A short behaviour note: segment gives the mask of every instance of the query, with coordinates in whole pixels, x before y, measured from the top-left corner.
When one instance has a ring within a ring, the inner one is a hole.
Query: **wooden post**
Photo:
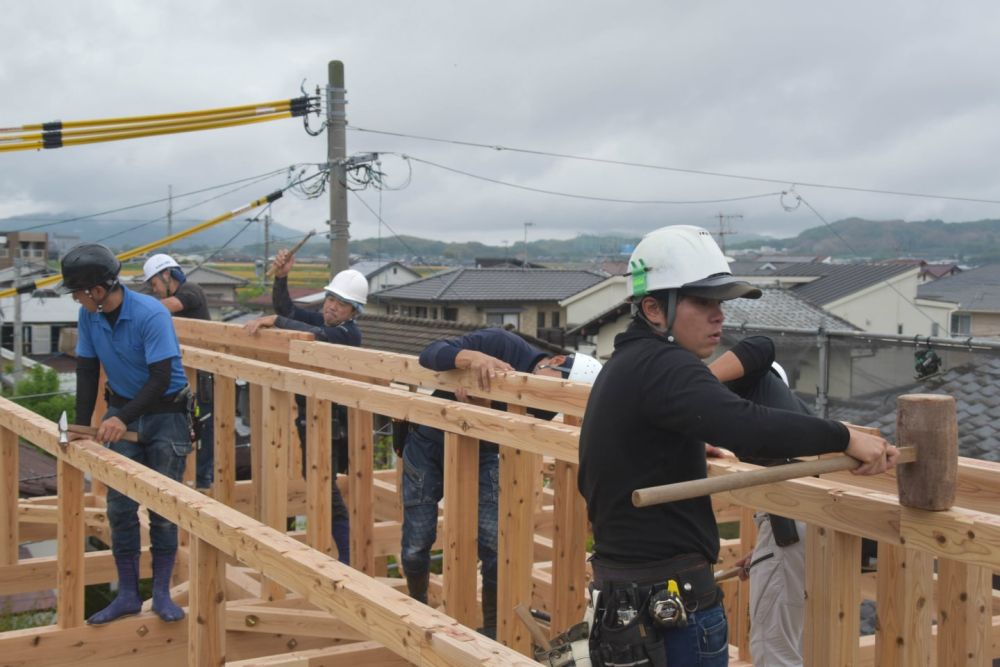
[[[805,665],[842,666],[849,667],[858,663],[858,640],[860,628],[860,537],[811,524],[807,529],[806,542],[806,578],[805,625],[803,631],[803,657]]]
[[[287,533],[288,465],[287,448],[292,439],[289,431],[292,397],[291,393],[263,387],[262,399],[267,408],[267,413],[263,421],[263,434],[264,448],[259,492],[262,499],[262,522],[282,533]],[[269,600],[281,599],[285,597],[285,589],[268,578],[262,581],[262,597]]]
[[[730,635],[730,643],[734,643],[738,648],[738,654],[741,660],[749,662],[751,658],[749,634],[750,630],[750,613],[749,604],[750,592],[749,579],[745,580],[737,579],[733,587],[738,591],[732,604],[733,620],[731,626],[733,630]],[[740,507],[740,552],[745,555],[752,551],[756,542],[757,531],[753,508]]]
[[[530,654],[531,646],[530,635],[513,610],[519,603],[530,606],[532,597],[534,526],[532,511],[535,485],[540,463],[538,455],[512,447],[500,446],[500,473],[498,561],[497,628],[498,641],[524,654]]]
[[[334,472],[332,466],[331,433],[331,402],[307,396],[306,413],[307,426],[306,433],[306,486],[307,518],[306,529],[307,543],[314,548],[330,556],[336,555],[336,548],[331,533],[332,518],[331,498]]]
[[[62,630],[83,625],[84,603],[84,552],[85,544],[84,473],[61,458],[57,462],[58,514],[58,560],[57,583],[58,596],[57,611],[57,624]]]
[[[930,667],[933,654],[931,630],[933,559],[929,554],[915,550],[879,542],[877,560],[877,612],[875,664],[881,667]]]
[[[192,538],[190,546],[190,565],[188,628],[188,665],[200,667],[217,667],[225,664],[225,557],[218,549],[198,538]]]
[[[991,629],[992,623],[992,573],[990,569],[971,565],[942,557],[938,562],[937,611],[937,665],[989,667],[993,663],[991,659],[992,651]]]
[[[577,487],[578,465],[556,460],[553,478],[554,501],[553,558],[553,589],[551,613],[550,636],[563,632],[582,621],[585,609],[587,516],[585,501]]]
[[[259,520],[263,518],[262,477],[263,461],[265,445],[264,424],[264,389],[262,385],[255,383],[249,383],[249,415],[251,431],[251,476],[252,482],[250,486],[252,492],[250,505],[252,509],[251,516]]]
[[[448,432],[444,432],[444,493],[445,503],[444,526],[443,599],[445,612],[460,623],[469,627],[477,627],[479,615],[476,590],[479,478],[479,443],[477,439]]]
[[[7,428],[0,428],[0,565],[15,565],[18,561],[19,534],[18,517],[19,483],[19,437]]]
[[[374,521],[373,431],[373,412],[349,407],[348,414],[349,444],[349,488],[351,524],[350,535],[352,567],[373,577],[375,572],[373,535]]]
[[[235,378],[227,377],[217,373],[214,378],[213,411],[214,448],[213,497],[217,500],[231,506],[235,499],[236,467],[235,399],[236,395]]]

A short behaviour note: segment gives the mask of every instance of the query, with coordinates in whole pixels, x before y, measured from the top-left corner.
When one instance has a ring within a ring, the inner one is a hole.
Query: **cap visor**
[[[745,298],[756,299],[762,296],[761,290],[747,282],[733,278],[731,275],[720,275],[683,286],[680,290],[681,294],[717,300],[729,300],[739,298]]]

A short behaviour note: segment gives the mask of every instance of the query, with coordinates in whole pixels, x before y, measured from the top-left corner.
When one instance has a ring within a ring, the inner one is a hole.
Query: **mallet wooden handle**
[[[289,256],[294,256],[311,237],[315,235],[315,230],[312,230],[294,246],[289,251]],[[268,269],[265,277],[272,278],[275,272],[275,267],[273,263]]]
[[[644,507],[687,499],[732,490],[804,477],[854,469],[860,465],[860,461],[845,455],[837,457],[789,464],[666,485],[636,489],[632,495],[633,506]],[[916,449],[912,447],[902,447],[896,463],[904,463],[916,460]]]
[[[546,650],[551,650],[551,643],[541,627],[532,616],[530,610],[523,603],[518,605],[514,609],[515,613],[529,631],[536,645]]]
[[[97,433],[97,427],[74,424],[67,425],[67,431],[71,433],[75,433],[92,437],[95,437]],[[138,443],[138,433],[127,430],[121,439],[129,441],[134,443]]]

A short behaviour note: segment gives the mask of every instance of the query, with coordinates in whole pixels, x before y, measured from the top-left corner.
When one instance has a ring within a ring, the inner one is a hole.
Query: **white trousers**
[[[802,667],[802,634],[804,618],[804,606],[805,546],[806,528],[804,523],[796,521],[800,541],[784,548],[775,544],[770,522],[766,513],[756,513],[755,520],[758,529],[757,542],[752,556],[750,572],[750,649],[754,667]]]

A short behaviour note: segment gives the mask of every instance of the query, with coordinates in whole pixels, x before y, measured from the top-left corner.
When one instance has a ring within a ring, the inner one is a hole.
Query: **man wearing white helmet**
[[[211,320],[206,297],[201,286],[188,280],[178,263],[169,254],[152,255],[143,265],[143,280],[152,292],[174,317]],[[214,476],[214,430],[213,409],[214,375],[199,370],[196,375],[196,433],[198,444],[196,456],[196,487],[202,489],[211,488]]]
[[[615,339],[615,351],[594,383],[581,429],[579,487],[586,500],[594,534],[593,580],[599,595],[591,642],[594,664],[635,663],[714,666],[728,664],[728,627],[712,571],[719,554],[719,535],[709,496],[643,508],[634,507],[630,498],[635,489],[703,478],[707,475],[706,443],[732,450],[738,455],[782,458],[842,451],[862,461],[857,474],[876,474],[894,466],[899,451],[879,437],[848,429],[841,423],[757,405],[732,393],[702,361],[712,355],[722,338],[722,300],[761,297],[760,290],[733,277],[724,256],[708,232],[692,225],[657,229],[640,241],[630,259],[629,293],[633,309],[633,323]],[[744,361],[736,352],[727,358],[739,372],[726,379],[741,376]],[[683,623],[681,614],[663,613],[680,608],[687,611]]]
[[[368,288],[367,279],[358,270],[348,269],[339,272],[325,288],[326,296],[320,313],[294,306],[288,291],[288,276],[295,262],[294,255],[282,248],[276,256],[274,264],[274,283],[272,291],[272,302],[276,314],[255,319],[245,324],[245,329],[252,334],[262,328],[272,327],[310,332],[319,341],[360,347],[362,339],[361,332],[355,320],[367,302]],[[333,520],[331,529],[341,562],[350,563],[349,513],[335,480],[332,489]],[[347,431],[346,408],[334,405],[332,423],[334,475],[339,468],[346,471]],[[306,466],[305,453],[305,398],[296,395],[299,416],[296,422],[303,454],[303,474]]]
[[[602,367],[597,360],[583,354],[551,355],[531,345],[518,335],[502,328],[489,328],[471,332],[457,339],[444,339],[433,342],[424,349],[419,358],[421,365],[435,371],[471,368],[481,389],[489,391],[491,379],[499,373],[518,371],[582,382],[592,383]],[[404,467],[403,486],[402,566],[411,596],[423,603],[427,602],[431,548],[436,540],[438,505],[443,495],[443,431],[420,424],[409,431],[401,455]],[[496,638],[498,475],[498,446],[494,443],[480,442],[478,529],[478,551],[483,582],[482,590],[483,634]],[[439,390],[434,392],[435,396],[466,401],[468,395],[462,392],[457,395]],[[555,413],[529,410],[536,418],[553,419]],[[493,408],[505,410],[507,405],[495,402]]]

